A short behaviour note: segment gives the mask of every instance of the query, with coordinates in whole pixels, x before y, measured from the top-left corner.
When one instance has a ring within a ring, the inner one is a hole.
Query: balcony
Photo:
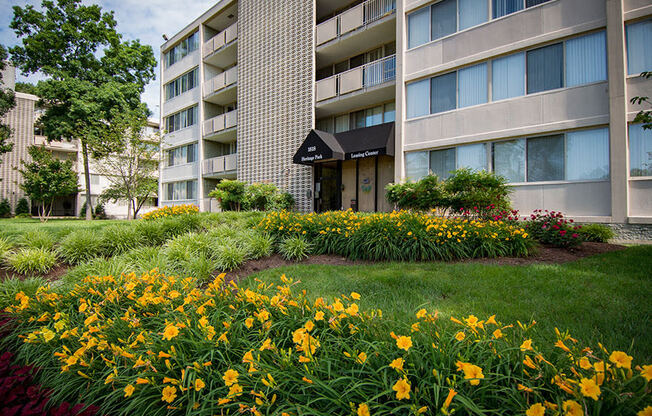
[[[395,97],[396,59],[395,54],[387,57],[364,65],[316,82],[316,102],[317,116],[322,117],[379,102],[388,101]]]
[[[203,122],[203,137],[206,139],[224,143],[232,141],[236,138],[237,114],[237,110],[236,110],[216,116]]]
[[[67,152],[72,152],[76,153],[78,150],[78,140],[69,141],[65,140],[59,141],[54,141],[48,142],[47,137],[38,135],[34,135],[34,145],[39,146],[43,146],[47,149],[52,151]]]
[[[219,105],[225,105],[235,101],[237,97],[236,87],[238,76],[238,71],[237,66],[231,68],[226,71],[221,73],[207,81],[203,85],[203,90],[204,100]]]
[[[374,45],[380,45],[396,40],[396,0],[368,0],[318,25],[316,29],[316,52],[319,65],[323,66],[335,63],[337,61],[356,54]]]
[[[237,49],[236,44],[238,27],[237,22],[207,41],[203,44],[202,53],[203,58],[206,63],[222,68],[229,66],[237,61]]]
[[[237,152],[232,154],[226,155],[203,160],[203,164],[202,173],[204,177],[222,178],[229,175],[233,176],[237,168]]]

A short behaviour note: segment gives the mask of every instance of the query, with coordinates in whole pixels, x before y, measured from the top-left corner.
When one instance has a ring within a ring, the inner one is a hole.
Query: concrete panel
[[[167,134],[162,137],[163,148],[167,148],[176,147],[182,144],[188,143],[192,142],[197,141],[200,135],[199,129],[199,125],[195,125],[190,127]]]
[[[641,77],[637,76],[635,77],[631,77],[626,79],[627,97],[632,98],[632,97],[639,96],[652,97],[652,83],[649,79],[645,79]],[[645,105],[632,104],[628,99],[627,106],[627,113],[636,113],[642,110],[648,110],[649,106]]]
[[[623,0],[623,10],[627,12],[648,7],[650,7],[650,3],[649,0]]]
[[[364,72],[362,67],[359,67],[352,70],[347,71],[341,74],[340,75],[340,88],[339,93],[340,95],[348,93],[354,91],[362,89],[363,83],[363,74]]]
[[[214,44],[213,39],[211,39],[203,43],[203,49],[202,56],[205,57],[211,54],[214,50]]]
[[[235,67],[231,68],[225,72],[225,85],[231,85],[237,82],[238,78],[238,69],[236,65]]]
[[[231,171],[236,169],[237,167],[237,154],[230,154],[232,155],[228,155],[224,156],[225,171]]]
[[[199,101],[201,92],[199,87],[196,87],[191,90],[187,91],[184,93],[169,100],[164,102],[164,112],[163,116],[166,117],[171,114],[173,114],[183,109],[191,106],[195,104]]]
[[[394,181],[394,157],[388,156],[379,156],[378,165],[378,195],[377,210],[381,212],[390,212],[394,206],[387,201],[386,196],[385,186]]]
[[[536,209],[543,209],[560,211],[569,216],[611,216],[611,201],[610,182],[604,181],[602,182],[587,182],[532,185],[517,185],[512,196],[512,203],[514,208],[519,210],[521,214],[527,215]]]
[[[213,133],[214,129],[213,128],[213,120],[211,119],[203,122],[203,135],[208,135],[212,133]]]
[[[580,87],[576,87],[548,94],[541,95],[542,100],[541,107],[543,111],[542,123],[548,123],[566,119],[578,119],[598,115],[609,115],[609,104],[608,85],[606,81],[604,82]]]
[[[342,205],[343,209],[347,209],[351,208],[351,201],[355,199],[356,195],[355,188],[356,190],[356,161],[354,160],[342,161]]]
[[[344,34],[356,29],[364,24],[364,4],[361,4],[348,10],[340,15],[340,34]]]
[[[219,115],[219,116],[212,118],[213,126],[213,132],[217,132],[224,129],[225,127],[225,116],[223,115]]]
[[[630,180],[629,185],[629,216],[636,217],[652,217],[652,180]]]
[[[186,72],[199,65],[201,58],[200,51],[196,50],[185,57],[181,60],[169,67],[164,69],[162,75],[162,83],[163,85],[173,80]]]
[[[216,51],[223,47],[226,43],[225,38],[225,32],[223,31],[218,34],[214,37],[212,38],[213,42],[213,50]]]
[[[337,94],[337,77],[331,77],[316,82],[316,101],[320,101],[331,98],[335,97]]]
[[[374,193],[376,185],[375,170],[375,158],[363,158],[358,160],[359,165],[358,198],[358,210],[364,212],[373,212],[375,209],[375,204]]]
[[[320,45],[329,41],[337,37],[337,24],[338,18],[334,18],[329,20],[318,25],[316,29],[316,45]]]
[[[161,177],[163,182],[177,181],[181,180],[192,179],[196,178],[198,174],[198,162],[191,163],[175,166],[170,167],[166,167],[161,170]]]
[[[224,128],[228,128],[235,127],[237,124],[237,110],[236,110],[229,112],[224,115]]]
[[[227,28],[224,32],[225,36],[225,43],[228,44],[237,39],[238,23],[237,25],[237,22]]]

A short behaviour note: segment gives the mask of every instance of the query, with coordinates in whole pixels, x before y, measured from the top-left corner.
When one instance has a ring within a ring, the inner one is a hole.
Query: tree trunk
[[[88,148],[85,140],[81,140],[82,144],[82,152],[84,167],[84,174],[86,186],[85,195],[86,193],[86,214],[85,219],[88,221],[92,220],[92,206],[90,186],[90,176],[89,165]]]
[[[127,220],[131,220],[132,218],[132,201],[128,200],[128,211]]]

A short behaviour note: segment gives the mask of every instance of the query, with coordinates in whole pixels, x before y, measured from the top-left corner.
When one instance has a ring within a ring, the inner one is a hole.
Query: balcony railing
[[[396,0],[368,0],[326,21],[319,24],[316,31],[316,45],[320,45],[382,18],[396,12]]]
[[[218,133],[222,131],[237,126],[237,110],[235,110],[230,112],[214,117],[208,120],[204,121],[203,126],[203,136],[209,136]]]
[[[203,56],[204,58],[219,50],[228,45],[236,39],[237,39],[237,22],[223,31],[219,33],[215,36],[204,43],[203,48]]]
[[[237,167],[237,152],[232,154],[211,158],[203,161],[203,175],[211,175],[224,173],[228,172],[235,171]]]
[[[360,66],[325,79],[320,80],[316,82],[316,100],[317,102],[329,99],[363,89],[371,87],[395,80],[396,74],[396,59],[395,54],[391,56]]]
[[[226,71],[221,73],[214,77],[204,83],[203,93],[205,97],[213,93],[221,90],[236,83],[238,78],[237,66],[236,66]]]
[[[69,141],[65,140],[59,141],[52,141],[48,142],[47,138],[45,136],[35,135],[34,138],[34,145],[39,146],[44,146],[51,150],[71,152],[77,152],[79,148],[77,140]]]

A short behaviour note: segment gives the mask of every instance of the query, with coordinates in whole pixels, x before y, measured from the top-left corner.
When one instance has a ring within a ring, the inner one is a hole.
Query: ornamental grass
[[[517,224],[503,221],[440,217],[432,214],[408,211],[395,211],[391,213],[376,213],[372,214],[358,213],[349,210],[321,213],[303,214],[283,211],[270,213],[258,224],[258,229],[269,233],[280,242],[289,237],[305,237],[313,246],[313,254],[337,254],[353,259],[380,261],[428,261],[486,257],[523,256],[527,255],[534,242],[523,228]]]
[[[233,283],[226,285],[221,275],[202,289],[194,278],[163,276],[155,270],[141,275],[87,276],[70,291],[43,286],[33,294],[18,293],[6,312],[13,321],[11,332],[1,343],[15,352],[18,360],[41,369],[36,378],[46,387],[53,388],[52,402],[80,402],[98,406],[102,415],[212,415],[216,414],[293,415],[481,414],[574,415],[635,415],[650,405],[651,365],[644,365],[623,351],[606,351],[602,346],[588,347],[567,333],[557,331],[544,346],[532,342],[535,323],[503,324],[496,316],[443,319],[436,311],[416,310],[413,322],[390,333],[380,311],[359,309],[359,293],[312,301],[284,275],[279,286],[260,282],[256,290],[239,288]]]
[[[167,217],[198,213],[199,209],[196,205],[192,204],[182,204],[184,205],[169,206],[165,206],[148,212],[142,215],[142,218],[146,220],[157,219]]]

